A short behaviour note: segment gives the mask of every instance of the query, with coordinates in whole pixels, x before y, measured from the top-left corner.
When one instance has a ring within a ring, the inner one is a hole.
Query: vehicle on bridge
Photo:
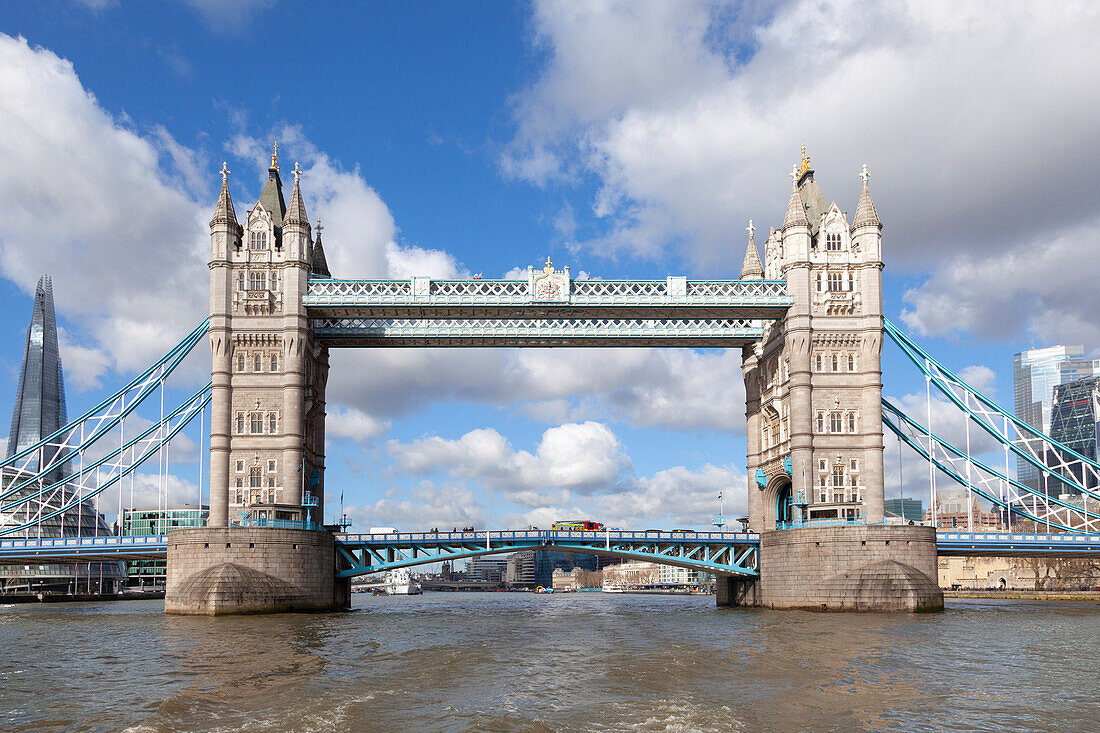
[[[587,520],[564,520],[552,523],[552,530],[557,531],[604,531],[606,528],[604,524]]]

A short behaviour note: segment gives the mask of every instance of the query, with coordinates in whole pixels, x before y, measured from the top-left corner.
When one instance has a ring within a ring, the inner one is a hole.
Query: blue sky
[[[301,160],[309,215],[324,220],[326,249],[336,276],[501,275],[546,260],[600,277],[735,277],[741,269],[747,220],[779,226],[799,145],[808,145],[824,195],[854,212],[863,162],[884,224],[887,313],[953,366],[1011,402],[1011,354],[1030,346],[1077,342],[1096,353],[1096,211],[1087,177],[1097,148],[1100,90],[1074,82],[1069,70],[1096,68],[1097,13],[1088,7],[1034,10],[982,4],[820,2],[754,3],[331,3],[321,8],[283,2],[0,2],[0,194],[9,213],[0,223],[0,325],[7,337],[0,348],[0,415],[10,413],[34,284],[41,273],[54,276],[72,414],[93,403],[189,331],[205,311],[207,227],[225,159],[239,216],[259,195],[270,143],[278,139],[283,165]],[[704,526],[725,490],[731,512],[745,504],[743,390],[736,352],[547,351],[339,352],[330,385],[329,504],[341,489],[358,526],[515,525],[580,514],[617,524]],[[923,400],[923,380],[890,349],[884,357],[888,395]],[[192,445],[173,471],[173,498],[197,496],[198,452]],[[179,380],[179,393],[203,379],[208,357],[202,353]],[[896,454],[887,452],[888,495],[897,495]],[[914,470],[907,470],[907,494],[927,491]]]

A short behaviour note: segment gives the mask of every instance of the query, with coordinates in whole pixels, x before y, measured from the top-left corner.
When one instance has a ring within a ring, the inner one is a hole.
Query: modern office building
[[[565,552],[553,550],[536,550],[535,555],[535,566],[536,584],[546,587],[552,587],[554,569],[560,569],[568,572],[575,568],[580,568],[584,570],[596,570],[596,556],[581,553]]]
[[[1082,345],[1060,346],[1027,350],[1013,356],[1014,395],[1016,416],[1046,434],[1050,435],[1055,387],[1094,375],[1100,375],[1100,360],[1085,358]],[[1017,478],[1026,485],[1041,490],[1040,470],[1021,458],[1017,459]]]
[[[1051,417],[1051,437],[1080,455],[1096,461],[1098,453],[1097,448],[1100,441],[1100,376],[1093,376],[1058,385],[1055,389]],[[1093,489],[1098,481],[1092,475],[1086,476],[1082,470],[1072,470],[1073,478]],[[1060,483],[1058,493],[1080,493],[1068,491]],[[1073,461],[1072,455],[1062,457],[1068,461]]]
[[[694,569],[662,564],[657,567],[658,574],[657,583],[663,585],[700,585],[714,581],[714,575]]]
[[[526,587],[534,588],[537,584],[535,570],[535,551],[523,551],[511,554],[507,558],[507,564],[505,581],[509,586]]]
[[[484,556],[469,560],[466,569],[466,580],[470,581],[503,584],[507,573],[508,558],[499,556]]]
[[[123,510],[122,527],[123,535],[136,536],[162,534],[173,528],[184,527],[201,527],[206,525],[210,507],[206,505],[201,506],[184,504],[164,508],[156,507],[139,507]],[[133,587],[151,587],[165,586],[167,559],[131,561],[127,562],[127,585]]]
[[[894,498],[884,500],[884,509],[887,516],[897,517],[904,521],[910,521],[919,522],[923,520],[924,514],[923,502],[919,499],[905,498]]]
[[[55,537],[83,535],[109,535],[113,532],[93,507],[82,504],[60,512],[72,499],[74,491],[69,481],[73,470],[70,463],[60,463],[39,477],[40,467],[54,460],[59,448],[46,446],[22,456],[18,454],[57,432],[68,423],[62,366],[58,341],[51,279],[45,275],[37,283],[30,324],[27,331],[22,368],[16,393],[6,458],[17,458],[0,470],[0,485],[6,490],[25,483],[6,501],[12,501],[34,495],[41,498],[21,505],[12,511],[0,512],[0,528],[34,523],[29,528],[9,533],[7,537]],[[113,592],[123,577],[120,563],[85,563],[0,565],[0,588],[7,592]]]

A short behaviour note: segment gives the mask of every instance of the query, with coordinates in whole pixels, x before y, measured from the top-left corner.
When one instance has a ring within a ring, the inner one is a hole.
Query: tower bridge
[[[761,258],[751,221],[738,280],[581,280],[549,261],[516,280],[338,279],[329,270],[319,225],[315,233],[305,210],[298,164],[288,204],[274,154],[261,196],[238,220],[225,164],[211,227],[209,320],[124,390],[47,438],[1,463],[8,502],[0,507],[0,557],[116,557],[166,553],[168,560],[167,612],[192,613],[328,609],[348,603],[348,577],[362,573],[527,548],[553,548],[684,565],[717,573],[719,603],[819,609],[914,610],[942,607],[936,553],[1094,553],[1100,540],[1100,466],[1019,422],[923,351],[882,316],[882,225],[871,195],[865,166],[854,217],[823,196],[806,155],[792,171],[792,187],[782,224],[768,230]],[[416,533],[384,536],[337,534],[324,529],[326,392],[330,348],[481,347],[740,347],[746,392],[749,533],[550,532]],[[209,414],[209,522],[204,528],[179,529],[138,542],[124,537],[31,538],[35,521],[80,506],[160,452],[188,421]],[[887,525],[884,514],[883,427],[928,461],[932,494],[937,477],[955,482],[1004,511],[1007,532],[936,535],[934,527]],[[887,339],[900,348],[933,386],[978,427],[1081,498],[1081,502],[1041,494],[948,442],[927,423],[882,399],[881,351]],[[149,429],[123,441],[87,475],[83,452],[159,387],[204,333],[212,349],[211,382]],[[1013,532],[1013,518],[1047,532]]]

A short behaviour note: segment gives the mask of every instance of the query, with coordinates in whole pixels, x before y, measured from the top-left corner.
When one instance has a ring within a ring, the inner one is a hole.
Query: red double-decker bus
[[[573,531],[601,531],[605,529],[605,525],[601,523],[585,520],[565,520],[552,523],[552,530]]]

